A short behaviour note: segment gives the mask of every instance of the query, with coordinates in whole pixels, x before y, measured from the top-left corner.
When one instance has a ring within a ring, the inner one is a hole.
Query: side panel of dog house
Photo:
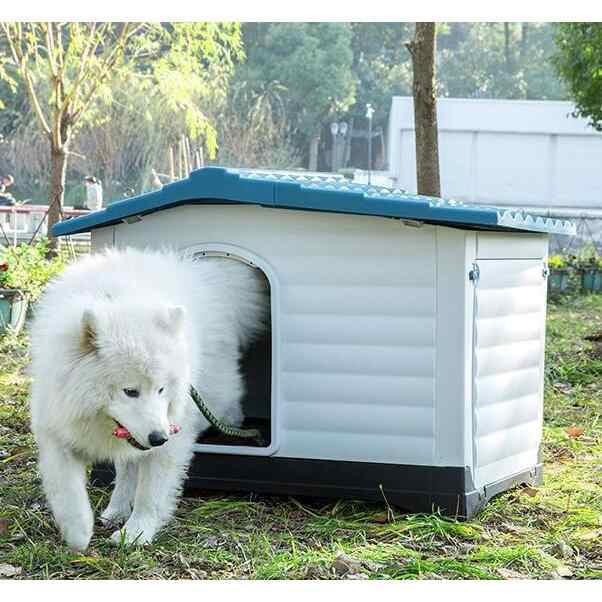
[[[424,465],[434,465],[435,393],[436,227],[410,227],[395,219],[262,208],[258,206],[213,206],[202,207],[182,206],[144,217],[140,222],[115,227],[116,246],[172,245],[180,249],[204,245],[254,257],[268,267],[272,294],[273,365],[272,402],[277,408],[275,456]],[[248,453],[238,449],[231,453]]]
[[[110,227],[100,228],[91,232],[91,248],[92,252],[97,252],[101,251],[105,248],[108,248],[114,246],[114,237],[115,227],[109,226]]]
[[[538,235],[530,236],[490,234],[478,236],[477,249],[474,310],[473,399],[473,436],[475,483],[477,487],[483,487],[533,468],[538,464],[542,430],[543,396],[543,358],[545,335],[546,287],[545,260],[547,256],[547,238]]]
[[[436,352],[436,395],[434,464],[440,466],[451,466],[472,467],[473,461],[472,434],[472,343],[473,287],[468,277],[476,251],[476,236],[473,231],[437,226],[437,245]]]

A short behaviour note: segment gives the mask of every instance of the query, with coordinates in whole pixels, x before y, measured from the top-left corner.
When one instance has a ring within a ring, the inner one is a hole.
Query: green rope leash
[[[264,441],[260,431],[257,429],[244,429],[231,426],[225,424],[216,417],[207,406],[198,391],[191,385],[189,393],[192,399],[205,418],[220,432],[228,436],[254,440],[260,446],[264,446]]]

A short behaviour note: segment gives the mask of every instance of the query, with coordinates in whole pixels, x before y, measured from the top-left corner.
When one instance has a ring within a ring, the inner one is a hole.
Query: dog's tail
[[[260,269],[233,258],[215,257],[206,257],[197,261],[201,265],[207,262],[211,267],[210,283],[216,287],[223,307],[236,323],[240,343],[243,348],[270,329],[270,286],[266,276]]]

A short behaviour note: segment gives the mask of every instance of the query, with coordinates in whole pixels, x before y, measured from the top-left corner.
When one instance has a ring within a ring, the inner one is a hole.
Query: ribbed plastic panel
[[[432,232],[408,230],[388,244],[368,227],[349,238],[350,231],[329,234],[328,255],[320,255],[317,251],[323,243],[315,232],[311,249],[279,258],[287,263],[281,284],[281,454],[285,456],[395,463],[430,464],[433,452],[435,339],[434,240]]]
[[[475,290],[474,360],[474,448],[477,486],[482,486],[536,465],[541,436],[543,383],[543,351],[544,347],[546,283],[541,260],[484,260],[478,262],[479,276]]]

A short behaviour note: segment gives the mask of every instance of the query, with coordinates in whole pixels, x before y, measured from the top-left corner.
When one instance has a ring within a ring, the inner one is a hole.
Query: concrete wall
[[[602,207],[602,134],[587,125],[587,120],[571,117],[574,106],[571,102],[441,98],[438,104],[442,196],[465,201],[501,205],[575,208]],[[397,186],[412,192],[416,192],[414,122],[413,101],[408,97],[393,97],[389,126],[389,169]]]

